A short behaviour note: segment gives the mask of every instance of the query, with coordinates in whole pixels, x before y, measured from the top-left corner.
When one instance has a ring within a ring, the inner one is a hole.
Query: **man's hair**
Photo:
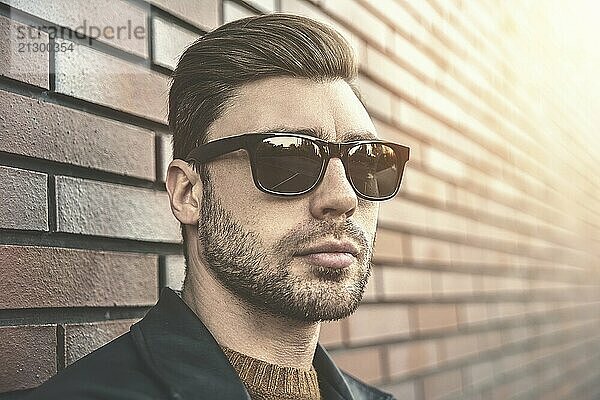
[[[358,96],[354,81],[358,73],[358,69],[354,53],[347,41],[332,27],[308,18],[296,15],[277,13],[244,18],[223,25],[198,39],[185,50],[173,74],[169,97],[169,127],[173,135],[173,158],[184,159],[194,147],[205,142],[207,132],[211,124],[223,114],[229,102],[235,95],[237,90],[245,84],[269,77],[283,76],[309,79],[318,82],[325,82],[341,79],[347,82]],[[206,168],[199,166],[200,176],[204,184],[210,184]],[[188,263],[185,230],[182,225],[186,270]]]

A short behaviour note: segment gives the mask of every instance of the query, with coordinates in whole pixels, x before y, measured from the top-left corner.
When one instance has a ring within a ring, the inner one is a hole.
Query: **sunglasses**
[[[396,195],[399,189],[405,165],[409,158],[410,148],[402,145],[379,140],[360,140],[341,143],[333,143],[307,135],[287,133],[248,133],[215,140],[194,148],[186,158],[187,162],[205,163],[225,154],[243,149],[248,151],[254,183],[259,190],[273,195],[294,196],[305,194],[317,187],[322,180],[330,159],[334,157],[339,158],[345,167],[346,177],[358,196],[366,200],[377,201],[387,200]]]

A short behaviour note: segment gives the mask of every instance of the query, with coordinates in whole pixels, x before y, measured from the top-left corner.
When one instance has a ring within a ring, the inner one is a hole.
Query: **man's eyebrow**
[[[301,128],[277,127],[259,131],[263,133],[286,133],[307,135],[326,140],[331,140],[331,139],[322,128],[313,128],[311,127]],[[375,133],[367,130],[352,130],[343,133],[341,142],[347,142],[357,140],[379,140]]]
[[[372,132],[367,130],[350,130],[352,131],[345,132],[342,137],[342,142],[347,142],[357,140],[378,140],[378,138],[375,133]]]
[[[309,127],[303,128],[292,128],[282,126],[259,131],[262,133],[282,133],[299,134],[313,136],[324,140],[328,140],[327,136],[322,128],[313,128]]]

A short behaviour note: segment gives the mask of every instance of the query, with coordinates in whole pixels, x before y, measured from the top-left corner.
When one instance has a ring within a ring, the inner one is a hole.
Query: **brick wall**
[[[569,116],[558,98],[541,97],[513,65],[519,35],[507,29],[514,16],[495,1],[427,0],[216,0],[54,1],[11,0],[0,4],[0,349],[0,397],[12,397],[39,384],[75,360],[126,331],[157,299],[161,286],[181,287],[183,266],[178,226],[169,210],[163,179],[170,156],[170,136],[165,122],[168,75],[185,45],[221,23],[252,14],[276,11],[300,13],[334,25],[351,40],[360,57],[360,88],[381,137],[410,145],[412,155],[400,195],[381,206],[374,273],[361,308],[348,319],[323,325],[321,339],[343,369],[404,399],[592,399],[599,394],[600,326],[598,283],[600,181],[588,172],[598,169],[599,156],[578,137],[586,124]],[[83,19],[95,26],[132,24],[143,28],[145,37],[116,39],[54,38],[53,30],[75,31]],[[19,51],[19,32],[29,26],[37,44],[69,47],[70,51]]]

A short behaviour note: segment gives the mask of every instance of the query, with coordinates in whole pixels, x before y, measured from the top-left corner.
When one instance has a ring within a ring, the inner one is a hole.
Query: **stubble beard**
[[[259,310],[279,316],[307,322],[330,321],[347,317],[358,308],[371,272],[371,264],[373,241],[369,242],[363,231],[348,220],[341,226],[331,222],[315,220],[311,226],[297,226],[270,248],[264,245],[257,233],[245,228],[226,210],[214,195],[209,180],[204,185],[198,236],[207,266],[221,284],[239,298]],[[301,263],[302,270],[292,269],[294,251],[327,237],[352,239],[359,245],[360,253],[351,267],[336,269]]]

